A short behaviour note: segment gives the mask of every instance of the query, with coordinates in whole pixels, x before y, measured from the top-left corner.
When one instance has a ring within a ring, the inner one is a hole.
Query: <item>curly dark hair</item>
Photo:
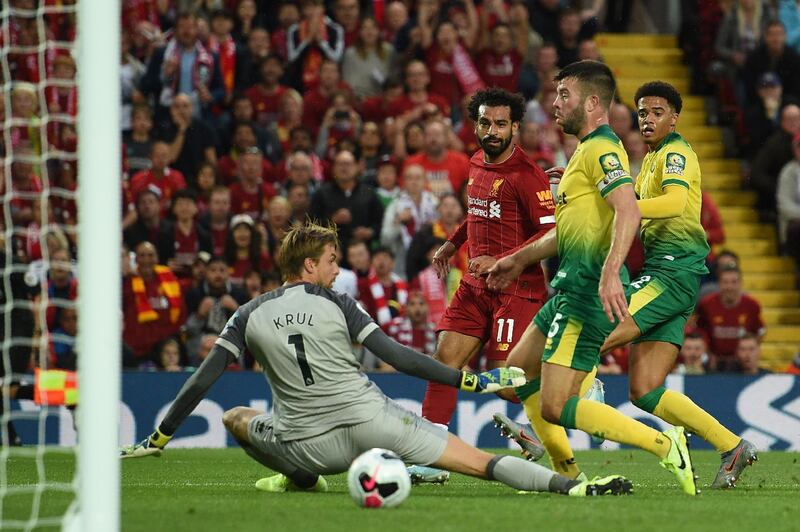
[[[520,94],[512,93],[500,88],[488,88],[490,89],[480,90],[473,95],[468,105],[469,116],[473,122],[477,122],[479,115],[479,110],[480,106],[485,105],[489,107],[501,107],[506,106],[510,108],[510,116],[512,122],[521,122],[524,115],[525,107],[525,100]]]
[[[644,97],[659,97],[664,98],[673,109],[675,113],[680,113],[682,108],[682,99],[680,94],[675,87],[668,83],[661,81],[652,81],[645,84],[638,88],[634,97],[634,106],[638,108],[638,101]]]
[[[616,83],[612,72],[608,66],[600,62],[592,60],[582,60],[570,64],[565,67],[554,77],[554,81],[558,82],[568,78],[574,78],[578,83],[582,98],[586,98],[591,95],[597,95],[599,98],[603,107],[609,108],[614,98],[616,90]]]

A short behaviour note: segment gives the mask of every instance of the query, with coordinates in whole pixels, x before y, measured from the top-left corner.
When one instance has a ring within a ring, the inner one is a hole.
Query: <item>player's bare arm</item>
[[[541,237],[512,254],[500,259],[488,270],[487,285],[490,290],[499,290],[506,287],[528,267],[557,254],[556,228],[554,227]]]
[[[641,215],[637,204],[632,185],[625,184],[608,194],[605,199],[615,212],[611,246],[608,253],[601,273],[598,293],[604,309],[610,321],[614,321],[615,317],[623,322],[629,316],[625,294],[619,274],[639,226]]]

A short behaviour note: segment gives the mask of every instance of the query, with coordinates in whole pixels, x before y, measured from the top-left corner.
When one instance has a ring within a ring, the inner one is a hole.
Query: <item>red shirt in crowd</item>
[[[469,174],[470,164],[468,157],[463,153],[447,149],[442,161],[434,162],[423,152],[415,154],[405,159],[404,168],[412,164],[421,165],[425,170],[428,187],[431,192],[440,197],[445,194],[450,193],[458,194],[464,182],[466,182]]]
[[[410,111],[423,104],[418,104],[412,101],[409,96],[404,94],[393,100],[388,104],[388,116],[395,117],[400,116]],[[448,100],[437,94],[429,93],[425,103],[432,103],[441,111],[442,115],[446,117],[450,116],[450,105]]]
[[[364,123],[365,122],[375,122],[379,124],[382,124],[386,118],[390,116],[389,111],[390,102],[385,99],[383,95],[371,96],[373,97],[364,98],[361,102],[360,115]]]
[[[221,181],[226,185],[230,186],[237,178],[238,165],[236,158],[230,154],[226,154],[219,159],[218,164],[218,170]],[[276,182],[274,169],[273,165],[267,160],[262,157],[262,180],[265,182]]]
[[[513,48],[504,54],[498,55],[491,50],[485,50],[480,53],[477,62],[477,67],[481,77],[487,86],[501,88],[513,93],[517,91],[520,68],[522,62],[522,58],[518,51]]]
[[[150,189],[156,191],[160,196],[162,215],[167,216],[170,209],[172,196],[178,190],[186,188],[186,182],[182,173],[174,169],[165,168],[163,178],[157,178],[151,169],[140,171],[131,178],[130,183],[130,189],[131,195],[135,200],[142,191],[146,189]]]
[[[225,249],[225,245],[229,229],[227,223],[218,227],[211,225],[209,226],[212,242],[212,254],[215,256],[223,256]]]
[[[193,225],[191,231],[187,234],[180,230],[177,224],[175,224],[173,236],[174,236],[174,255],[175,267],[173,271],[178,279],[182,290],[188,290],[191,285],[191,280],[192,266],[200,250],[200,242],[196,226]]]
[[[243,259],[236,259],[230,267],[230,274],[229,279],[231,283],[238,285],[243,285],[245,275],[252,270],[254,270],[253,262],[248,258]],[[257,264],[257,271],[263,272],[271,270],[273,267],[273,262],[269,254],[264,251],[262,251]]]
[[[321,89],[318,87],[306,93],[303,99],[303,115],[302,124],[312,130],[314,136],[316,137],[323,119],[326,113],[332,104],[332,97],[322,93]],[[345,91],[347,94],[351,94],[351,90],[348,84],[341,81],[337,87],[337,90]]]
[[[12,208],[12,212],[16,209],[29,208],[33,209],[34,205],[34,200],[30,197],[19,197],[22,195],[27,195],[31,193],[41,193],[43,189],[42,183],[39,177],[34,174],[30,174],[27,178],[20,179],[16,177],[11,179],[12,198],[10,204]],[[4,187],[0,183],[0,192],[4,192]],[[34,213],[34,216],[38,216],[39,213]]]
[[[750,296],[743,294],[739,303],[732,308],[728,308],[723,305],[719,293],[713,293],[702,299],[698,305],[697,310],[698,317],[697,326],[704,331],[709,341],[709,350],[718,357],[730,359],[735,356],[737,346],[740,337],[747,332],[758,335],[763,334],[765,327],[761,315],[761,308],[758,302]]]
[[[419,327],[415,328],[407,317],[396,317],[382,326],[385,333],[399,343],[422,353],[429,355],[433,355],[436,348],[436,337],[435,326],[433,322],[427,322],[424,327]]]
[[[450,58],[445,56],[436,43],[425,51],[425,61],[430,72],[430,78],[429,91],[442,97],[451,104],[456,104],[461,101],[463,95],[463,91],[455,74]]]
[[[124,27],[132,33],[136,31],[139,23],[146,21],[156,26],[160,26],[160,18],[156,0],[123,0],[121,9],[122,13],[121,19]]]
[[[458,248],[467,241],[470,258],[486,255],[500,258],[510,254],[540,237],[555,225],[555,209],[548,178],[540,168],[517,145],[507,160],[499,164],[485,163],[483,150],[479,150],[470,161],[470,174],[468,188],[468,211],[466,219],[449,240]],[[538,264],[528,268],[501,292],[525,298],[541,300],[545,299],[546,291],[542,267]],[[466,274],[461,281],[481,289],[486,289],[485,277],[477,278]]]
[[[714,261],[713,246],[720,244],[725,243],[725,236],[721,216],[715,203],[709,194],[704,191],[702,193],[701,216],[701,224],[706,233],[708,243],[711,248],[708,259]]]
[[[158,320],[139,323],[135,294],[132,287],[132,277],[128,276],[123,281],[123,303],[124,319],[123,340],[128,347],[130,347],[136,357],[144,357],[151,351],[158,342],[177,333],[184,322],[186,317],[185,304],[182,303],[180,319],[173,322],[170,316],[170,305],[168,300],[161,291],[159,279],[155,276],[149,280],[144,280],[145,290],[150,307],[158,313]]]
[[[240,182],[235,182],[230,187],[231,203],[231,214],[247,214],[251,216],[254,221],[259,221],[268,201],[278,194],[272,184],[263,182],[255,192],[247,192]]]
[[[245,90],[244,95],[251,101],[254,111],[256,123],[262,128],[269,127],[278,117],[280,99],[288,88],[282,85],[278,85],[274,92],[268,93],[259,83]]]

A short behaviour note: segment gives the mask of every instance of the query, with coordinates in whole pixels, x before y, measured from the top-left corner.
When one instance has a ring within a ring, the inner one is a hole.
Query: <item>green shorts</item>
[[[592,371],[600,362],[599,351],[606,338],[617,324],[609,321],[597,296],[592,296],[560,292],[543,306],[534,318],[534,324],[547,336],[542,361],[588,372]]]
[[[629,311],[642,334],[633,343],[660,341],[671,343],[679,347],[683,344],[685,325],[696,305],[700,282],[700,275],[691,272],[660,270],[644,268],[640,276],[630,284],[636,290],[631,296]]]

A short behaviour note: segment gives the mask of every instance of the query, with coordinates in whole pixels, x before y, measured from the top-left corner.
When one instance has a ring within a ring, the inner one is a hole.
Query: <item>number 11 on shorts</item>
[[[506,338],[505,342],[509,344],[513,342],[513,338],[514,324],[515,320],[513,318],[511,319],[499,318],[497,321],[497,330],[496,343],[500,344],[499,343],[503,342],[503,330],[507,324]]]

